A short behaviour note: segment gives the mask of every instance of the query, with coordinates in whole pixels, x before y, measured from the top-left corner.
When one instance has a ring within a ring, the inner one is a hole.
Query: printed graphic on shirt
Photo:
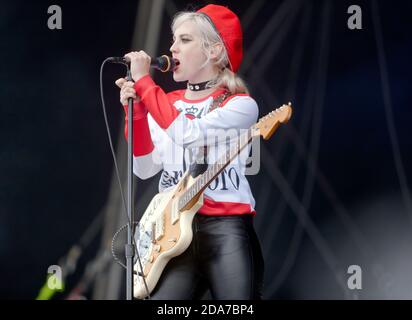
[[[235,167],[228,167],[223,170],[210,184],[208,187],[209,190],[214,191],[223,191],[234,190],[238,191],[240,186],[240,180],[239,175]],[[177,185],[180,179],[183,175],[183,170],[177,171],[163,171],[161,177],[161,181],[160,183],[163,189],[166,189],[171,187]]]
[[[225,169],[218,175],[214,181],[212,181],[208,188],[209,189],[213,191],[217,190],[224,191],[231,189],[239,190],[240,180],[239,175],[235,167],[231,167]]]
[[[192,120],[195,118],[200,118],[199,108],[194,107],[196,106],[190,106],[192,107],[185,108],[185,113],[186,117]]]
[[[200,107],[196,107],[195,105],[191,105],[191,106],[183,108],[179,107],[176,109],[180,112],[182,112],[184,109],[185,116],[191,120],[195,119],[196,118],[201,118],[205,108],[204,106]]]
[[[177,184],[182,176],[183,174],[182,170],[176,171],[165,171],[165,169],[162,173],[160,180],[160,184],[162,187],[162,188],[166,189],[173,186],[177,185]]]

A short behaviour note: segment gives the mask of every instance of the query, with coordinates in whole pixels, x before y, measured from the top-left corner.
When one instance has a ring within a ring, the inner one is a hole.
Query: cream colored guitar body
[[[166,192],[157,194],[151,201],[140,221],[137,240],[137,244],[148,289],[150,293],[153,291],[166,265],[172,258],[181,254],[188,248],[192,240],[193,235],[192,230],[192,222],[195,214],[203,206],[203,195],[199,196],[189,209],[179,212],[178,205],[179,193],[183,190],[182,183],[179,183],[173,191]],[[145,298],[148,294],[142,277],[134,274],[134,297],[140,299]],[[139,263],[135,263],[134,269],[138,274],[140,271]],[[193,183],[190,176],[187,182],[189,186]]]

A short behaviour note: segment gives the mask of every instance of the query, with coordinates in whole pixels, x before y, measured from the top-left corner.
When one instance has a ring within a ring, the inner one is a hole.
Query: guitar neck
[[[181,210],[196,196],[200,193],[204,191],[208,186],[229,164],[249,143],[252,139],[252,131],[254,127],[253,125],[252,128],[248,129],[246,133],[241,134],[234,145],[212,165],[202,174],[199,177],[194,184],[189,187],[183,194],[179,200],[179,210]]]

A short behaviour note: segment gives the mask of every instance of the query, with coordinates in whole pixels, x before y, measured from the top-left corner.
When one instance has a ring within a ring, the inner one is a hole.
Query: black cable
[[[122,186],[121,184],[119,171],[111,137],[110,130],[108,123],[105,104],[104,100],[103,87],[103,77],[102,77],[104,65],[111,59],[107,57],[103,62],[100,68],[100,89],[103,112],[109,142],[114,164],[116,176],[118,183],[121,195],[124,208],[124,212],[127,217],[128,224],[131,225],[130,217],[127,212],[127,207]],[[140,269],[140,273],[137,274],[137,276],[142,276],[143,280],[147,293],[147,298],[150,299],[150,293],[146,281],[140,257],[135,240],[134,234],[132,235],[133,243],[135,250]],[[116,256],[114,256],[114,260],[123,267],[126,266],[118,260]],[[115,237],[121,231],[123,227],[115,233]],[[127,69],[129,67],[126,65]],[[139,230],[139,228],[136,229]]]
[[[126,224],[119,228],[119,229],[114,235],[112,239],[111,245],[111,249],[112,255],[115,261],[124,268],[126,269],[127,268],[125,264],[124,265],[118,257],[115,251],[115,243],[117,238],[121,231],[123,231],[128,225]],[[135,226],[136,225],[140,224],[138,222],[134,222]],[[134,273],[135,274],[136,274],[135,270]]]

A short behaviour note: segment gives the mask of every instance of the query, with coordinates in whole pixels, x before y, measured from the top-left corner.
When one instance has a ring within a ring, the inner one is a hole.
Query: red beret
[[[223,41],[228,54],[230,68],[233,72],[237,72],[241,63],[243,55],[243,36],[240,21],[236,14],[226,7],[218,5],[210,4],[196,11],[206,14],[210,19],[219,33]]]

